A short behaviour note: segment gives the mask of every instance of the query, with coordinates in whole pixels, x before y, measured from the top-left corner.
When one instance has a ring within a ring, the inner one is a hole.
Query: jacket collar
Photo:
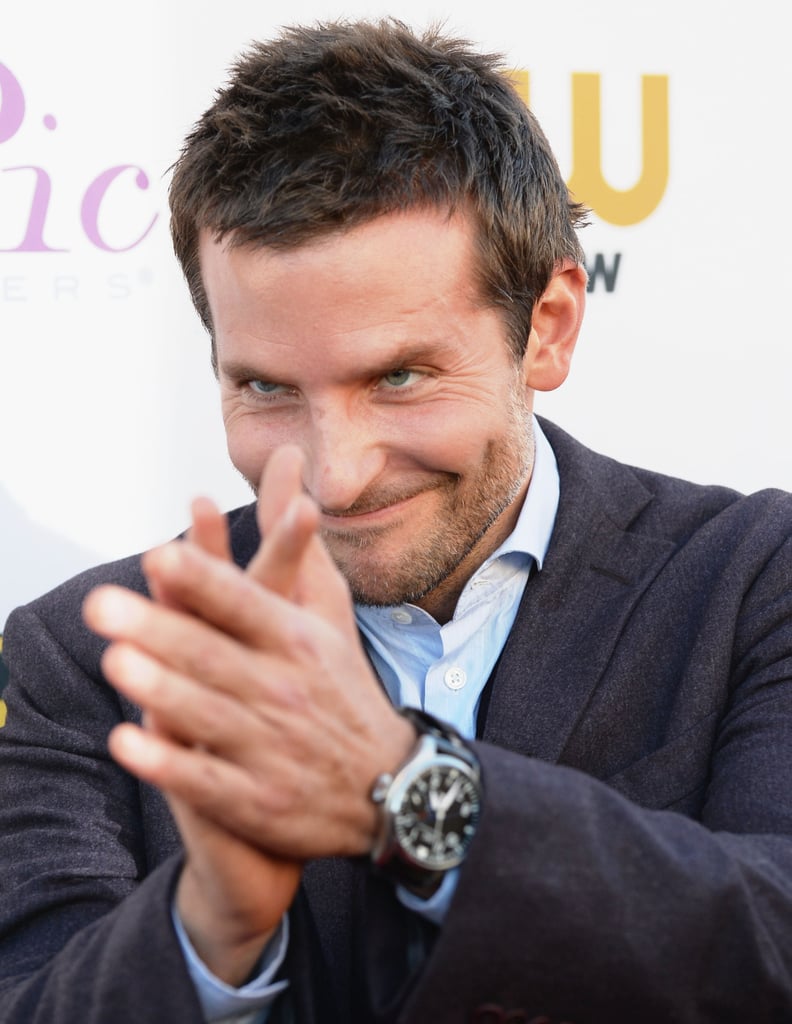
[[[562,761],[564,748],[601,677],[634,606],[674,550],[672,541],[630,529],[654,498],[630,468],[590,451],[544,419],[541,424],[554,450],[559,466],[561,492],[555,527],[543,571],[530,578],[515,623],[492,680],[490,704],[482,739],[519,753],[553,762]]]

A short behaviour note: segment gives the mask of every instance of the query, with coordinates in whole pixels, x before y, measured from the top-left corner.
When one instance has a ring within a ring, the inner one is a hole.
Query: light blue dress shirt
[[[531,568],[541,569],[554,527],[560,492],[559,474],[554,454],[539,425],[534,418],[535,455],[531,481],[513,532],[470,578],[460,595],[452,620],[442,625],[426,612],[412,604],[380,608],[356,607],[357,621],[373,664],[394,705],[418,707],[455,726],[463,736],[474,738],[480,697],[511,630]],[[228,987],[209,973],[190,946],[188,938],[174,914],[176,927],[208,1023],[261,1024],[266,1020],[266,1008],[286,984],[271,982],[283,961],[288,940],[288,918],[269,946],[258,975],[251,983],[239,989]],[[407,906],[436,923],[441,923],[456,886],[458,872],[450,872],[431,900],[422,900],[399,888],[399,898]]]
[[[441,626],[431,615],[415,605],[356,608],[357,620],[374,666],[394,705],[419,707],[440,719],[454,725],[463,736],[474,738],[476,731],[476,718],[481,695],[513,624],[525,585],[534,564],[541,569],[551,536],[559,497],[559,477],[554,455],[537,422],[535,426],[535,458],[531,482],[513,532],[475,572],[462,590],[452,619]]]

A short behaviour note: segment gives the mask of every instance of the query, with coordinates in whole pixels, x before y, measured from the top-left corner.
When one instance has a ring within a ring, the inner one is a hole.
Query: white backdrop
[[[600,210],[583,236],[588,261],[611,274],[597,274],[572,375],[556,394],[539,397],[537,407],[588,444],[619,458],[704,482],[721,482],[746,490],[775,485],[792,490],[790,383],[792,356],[786,310],[791,273],[788,116],[792,79],[782,7],[771,0],[727,6],[713,0],[640,5],[628,0],[514,4],[509,0],[427,6],[417,0],[339,5],[318,0],[263,4],[247,0],[170,0],[167,5],[147,0],[113,10],[100,0],[44,1],[16,8],[0,34],[0,625],[11,608],[80,568],[151,545],[184,528],[190,497],[207,492],[227,507],[247,500],[247,490],[227,463],[207,344],[172,255],[167,230],[167,171],[188,128],[208,104],[238,51],[281,24],[342,16],[393,14],[420,28],[433,19],[505,55],[511,67],[529,72],[531,104],[547,131],[566,177],[590,182],[591,193],[578,196]],[[600,83],[602,185],[579,166],[594,153],[593,123],[573,91]],[[641,101],[643,83],[667,93],[668,130],[662,125],[663,106],[644,112]]]

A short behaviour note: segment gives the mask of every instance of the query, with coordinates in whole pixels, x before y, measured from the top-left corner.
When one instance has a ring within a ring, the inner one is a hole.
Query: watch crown
[[[394,777],[391,773],[385,772],[377,776],[373,784],[370,794],[370,799],[376,804],[382,804],[386,798],[389,788],[393,782]]]

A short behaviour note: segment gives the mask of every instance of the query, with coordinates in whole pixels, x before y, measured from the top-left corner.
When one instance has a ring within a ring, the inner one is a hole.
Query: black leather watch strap
[[[398,709],[399,713],[413,724],[419,734],[429,734],[450,744],[457,749],[469,752],[461,735],[453,726],[441,721],[427,712],[417,708],[404,706]]]
[[[480,791],[478,759],[457,730],[420,709],[404,707],[399,709],[400,713],[414,725],[418,734],[418,742],[408,758],[394,773],[384,773],[377,778],[371,792],[372,800],[381,807],[382,819],[381,833],[372,852],[372,862],[375,870],[422,898],[430,897],[440,885],[448,869],[438,869],[436,864],[422,864],[416,860],[414,848],[409,853],[399,844],[398,829],[394,828],[394,815],[401,816],[396,806],[403,807],[404,787],[413,769],[417,772],[417,777],[427,778],[436,762],[438,772],[452,771],[452,778],[458,778],[460,773]],[[390,806],[391,789],[396,785],[396,803]],[[420,813],[429,815],[429,821],[433,820],[434,807]],[[467,820],[466,829],[469,833],[473,818]],[[459,766],[454,772],[454,764]]]

